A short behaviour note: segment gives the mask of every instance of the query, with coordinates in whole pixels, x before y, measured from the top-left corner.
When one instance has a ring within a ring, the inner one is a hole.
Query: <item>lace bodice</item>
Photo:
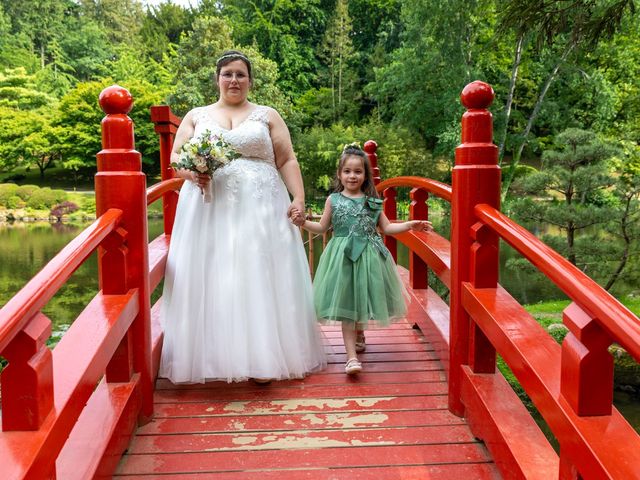
[[[194,112],[195,136],[199,135],[206,130],[219,134],[245,159],[265,162],[275,167],[275,156],[268,123],[268,107],[257,105],[244,121],[232,129],[227,129],[219,125],[210,115],[208,107],[199,107]]]

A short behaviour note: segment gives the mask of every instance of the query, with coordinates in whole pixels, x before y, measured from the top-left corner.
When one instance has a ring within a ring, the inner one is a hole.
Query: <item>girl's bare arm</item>
[[[314,222],[307,220],[301,225],[304,229],[314,233],[325,233],[331,226],[331,202],[329,196],[326,201],[323,213],[319,222]]]
[[[391,235],[404,232],[411,230],[420,231],[426,231],[433,230],[431,222],[424,220],[414,220],[396,223],[391,223],[383,212],[380,216],[378,224],[382,232],[386,235]]]

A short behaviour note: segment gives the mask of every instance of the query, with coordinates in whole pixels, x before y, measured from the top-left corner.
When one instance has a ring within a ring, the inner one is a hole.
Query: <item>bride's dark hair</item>
[[[355,144],[349,144],[344,147],[339,161],[334,183],[334,192],[342,192],[345,189],[340,180],[340,175],[346,161],[351,157],[355,156],[361,158],[363,165],[365,176],[365,178],[361,188],[364,194],[369,197],[379,198],[373,179],[372,170],[368,156],[360,147]]]
[[[217,59],[216,64],[216,78],[218,78],[220,74],[221,69],[226,65],[234,61],[239,60],[243,61],[247,67],[250,81],[253,81],[252,68],[251,62],[246,55],[241,52],[237,50],[227,50]]]

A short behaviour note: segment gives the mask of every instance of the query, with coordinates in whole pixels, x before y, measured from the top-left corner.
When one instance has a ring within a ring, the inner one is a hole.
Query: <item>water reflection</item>
[[[4,305],[17,292],[50,260],[86,227],[61,223],[50,224],[46,223],[16,223],[12,225],[0,227],[0,306]],[[98,269],[95,253],[81,265],[67,282],[42,310],[52,321],[54,331],[64,331],[98,292]],[[162,221],[152,219],[149,223],[150,238],[156,237],[162,230]]]

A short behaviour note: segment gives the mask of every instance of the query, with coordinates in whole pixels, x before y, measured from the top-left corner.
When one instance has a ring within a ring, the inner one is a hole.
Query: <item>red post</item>
[[[470,234],[474,242],[471,247],[470,256],[470,281],[475,288],[496,288],[498,282],[499,268],[499,236],[488,227],[479,222],[471,227]],[[496,352],[494,347],[476,323],[472,321],[470,325],[469,336],[469,365],[474,373],[495,373],[496,363]]]
[[[175,135],[180,124],[181,119],[173,114],[169,106],[151,106],[151,119],[155,126],[155,131],[159,134],[160,140],[160,150],[161,180],[167,180],[175,177],[175,172],[171,165],[171,156]],[[166,193],[163,197],[164,234],[171,235],[172,231],[178,199],[178,193],[174,191]]]
[[[30,430],[38,430],[53,408],[53,368],[52,355],[46,343],[51,334],[51,321],[44,314],[37,312],[27,325],[9,344],[2,353],[9,363],[0,376],[2,393],[2,431]]]
[[[471,280],[471,249],[473,241],[470,228],[477,222],[474,213],[475,205],[485,203],[495,207],[499,207],[500,191],[500,170],[497,164],[498,156],[498,147],[492,143],[493,126],[491,113],[487,109],[494,99],[494,92],[490,85],[478,80],[467,85],[461,93],[461,101],[467,110],[462,117],[462,143],[456,149],[456,160],[452,175],[451,279],[450,329],[449,410],[460,417],[464,414],[464,407],[461,400],[462,373],[461,366],[469,363],[470,319],[462,305],[462,284]],[[477,273],[476,280],[483,275],[482,271]]]
[[[373,180],[375,185],[379,184],[381,180],[380,171],[377,160],[377,152],[378,144],[373,140],[369,140],[364,144],[364,148],[363,148],[369,159],[372,170]]]
[[[415,252],[411,251],[409,254],[410,284],[413,289],[424,289],[428,288],[428,266]],[[415,219],[428,220],[428,191],[418,188],[413,188],[410,193],[411,202],[409,209],[409,215],[410,219]]]
[[[132,336],[131,340],[125,339],[114,362],[109,369],[110,379],[127,377],[128,362],[124,349],[132,348],[133,369],[140,374],[142,401],[141,421],[149,420],[153,412],[153,389],[150,320],[150,309],[146,185],[146,177],[141,169],[141,154],[135,150],[133,121],[127,116],[133,105],[133,100],[126,88],[114,85],[102,90],[99,99],[100,105],[106,115],[102,122],[102,149],[97,155],[98,172],[95,177],[96,203],[97,215],[102,215],[109,207],[123,210],[121,228],[115,237],[126,238],[126,249],[117,247],[118,240],[114,237],[113,248],[99,248],[99,269],[100,287],[107,293],[123,293],[132,288],[138,288],[140,303],[139,312],[128,334]],[[125,371],[119,372],[119,367]]]
[[[614,361],[612,355],[608,352],[608,348],[612,342],[610,337],[602,328],[594,317],[588,314],[573,302],[563,311],[563,321],[570,331],[566,336],[562,344],[561,367],[561,392],[576,413],[581,416],[610,415],[612,410],[614,371]]]

